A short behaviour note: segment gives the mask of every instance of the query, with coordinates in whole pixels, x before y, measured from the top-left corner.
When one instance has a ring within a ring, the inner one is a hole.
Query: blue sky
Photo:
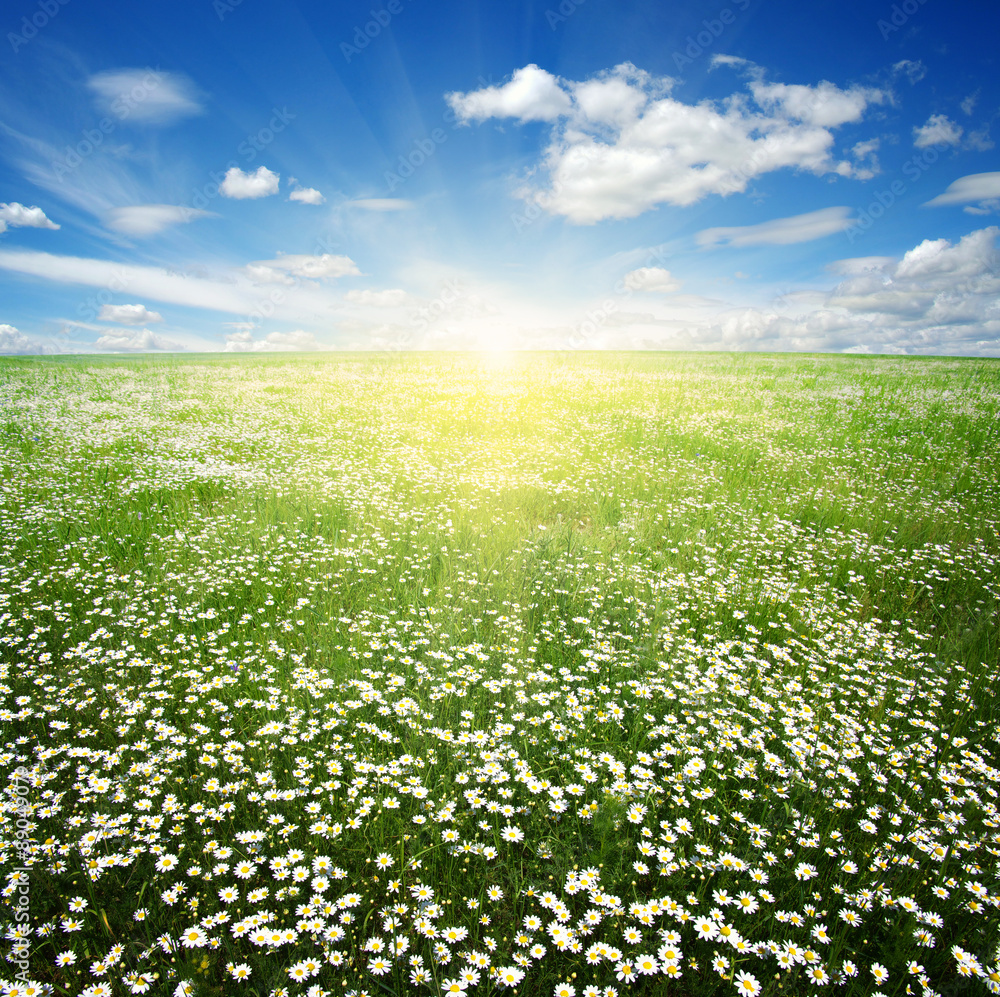
[[[736,349],[999,355],[1000,76],[996,46],[1000,12],[994,3],[742,0],[694,2],[368,0],[356,3],[194,0],[128,5],[62,0],[18,0],[5,6],[0,43],[0,353],[364,349]]]

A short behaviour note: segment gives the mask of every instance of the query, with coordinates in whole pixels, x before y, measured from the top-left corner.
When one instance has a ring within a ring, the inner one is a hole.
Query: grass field
[[[1000,654],[1000,360],[742,354],[330,355],[25,359],[0,361],[0,760],[5,994],[476,994],[567,995],[944,994],[1000,992],[1000,721],[996,672]]]

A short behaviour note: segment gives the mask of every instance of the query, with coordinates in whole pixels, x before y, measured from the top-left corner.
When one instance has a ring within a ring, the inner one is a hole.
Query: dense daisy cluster
[[[994,671],[1000,601],[999,378],[990,363],[859,358],[524,358],[501,365],[473,358],[334,358],[177,361],[11,362],[0,367],[0,724],[0,918],[7,942],[2,995],[246,994],[505,993],[606,997],[629,992],[911,994],[1000,991],[1000,738]]]

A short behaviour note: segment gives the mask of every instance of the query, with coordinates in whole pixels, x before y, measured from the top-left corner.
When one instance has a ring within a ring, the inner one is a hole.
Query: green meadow
[[[1000,992],[1000,713],[1000,360],[828,355],[584,354],[358,354],[7,359],[0,362],[0,868],[4,995],[477,995],[946,995]]]

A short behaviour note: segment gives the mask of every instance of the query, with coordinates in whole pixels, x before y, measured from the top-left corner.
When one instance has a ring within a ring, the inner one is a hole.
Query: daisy
[[[636,958],[636,967],[639,973],[643,975],[651,975],[656,973],[660,968],[656,958],[649,955],[642,955]]]
[[[830,977],[821,965],[814,965],[809,968],[806,974],[811,983],[818,985],[822,985],[828,982]]]
[[[636,977],[635,966],[629,961],[623,960],[616,963],[615,968],[616,978],[620,981],[630,983],[634,981]]]
[[[514,967],[498,967],[496,977],[497,981],[500,985],[510,987],[516,987],[524,977],[524,972]]]
[[[184,947],[188,948],[203,947],[209,942],[206,934],[199,926],[195,926],[185,930],[181,936],[181,942]]]

